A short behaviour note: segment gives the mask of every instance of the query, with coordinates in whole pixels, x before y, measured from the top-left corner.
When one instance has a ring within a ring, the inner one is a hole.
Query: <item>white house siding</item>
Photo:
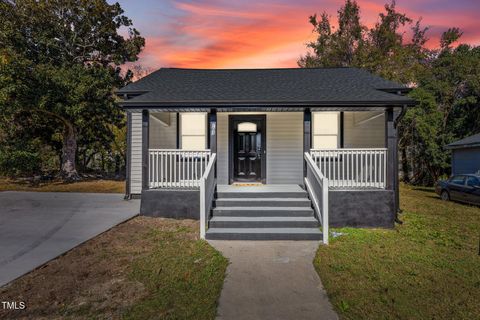
[[[131,121],[130,125],[131,129],[130,159],[130,194],[141,194],[142,186],[142,112],[131,112]]]
[[[266,114],[267,140],[266,151],[267,149],[267,184],[302,184],[303,176],[303,112],[271,112],[263,113],[259,112],[257,113],[217,113],[217,178],[218,184],[228,184],[228,145],[229,141],[228,136],[228,119],[231,114],[237,115],[250,114]]]
[[[381,148],[385,147],[385,116],[383,112],[344,112],[344,148]]]
[[[173,112],[166,112],[169,116],[169,124],[168,126],[161,122],[151,115],[149,123],[149,148],[154,149],[177,149],[177,114]]]

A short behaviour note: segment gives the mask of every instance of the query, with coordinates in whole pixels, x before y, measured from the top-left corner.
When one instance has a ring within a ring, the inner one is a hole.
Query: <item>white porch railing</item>
[[[204,173],[211,157],[211,150],[191,150],[165,149],[149,149],[149,188],[200,188],[200,180]]]
[[[203,175],[200,180],[200,238],[205,240],[206,229],[211,208],[215,191],[216,183],[215,174],[215,170],[216,154],[214,153],[211,157]]]
[[[367,149],[310,149],[310,155],[322,174],[329,180],[329,184],[331,188],[386,188],[387,156],[387,148],[369,148]]]
[[[317,217],[320,222],[322,227],[323,243],[327,245],[329,240],[328,209],[329,180],[322,174],[309,153],[305,152],[304,156],[307,166],[306,165],[307,173],[305,179],[305,185],[313,204],[314,210]]]

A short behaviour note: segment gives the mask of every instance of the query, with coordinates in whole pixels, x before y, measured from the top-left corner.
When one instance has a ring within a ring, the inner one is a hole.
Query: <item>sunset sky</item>
[[[308,22],[308,16],[325,11],[331,15],[335,24],[338,9],[345,0],[194,0],[119,0],[127,15],[133,20],[135,26],[146,39],[146,47],[138,63],[154,69],[162,67],[209,68],[296,67],[297,58],[306,52],[305,45],[312,37],[312,27]],[[428,35],[430,39],[429,46],[436,46],[440,34],[449,27],[460,27],[464,33],[462,42],[480,45],[480,0],[397,0],[397,8],[414,19],[423,18],[423,25],[431,27]],[[376,22],[386,0],[358,0],[364,25],[371,26]]]

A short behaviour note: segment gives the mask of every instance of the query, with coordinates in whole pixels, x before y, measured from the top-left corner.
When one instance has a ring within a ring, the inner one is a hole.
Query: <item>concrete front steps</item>
[[[322,234],[319,229],[319,224],[314,215],[307,192],[297,185],[265,185],[242,187],[244,186],[226,186],[218,185],[216,197],[214,201],[214,206],[206,235],[206,239],[225,240],[322,240]]]

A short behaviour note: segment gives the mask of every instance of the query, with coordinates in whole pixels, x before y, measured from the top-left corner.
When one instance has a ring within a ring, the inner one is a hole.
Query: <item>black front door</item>
[[[231,130],[231,143],[232,147],[231,158],[231,172],[230,177],[231,182],[265,182],[265,136],[264,132],[265,126],[265,116],[248,116],[231,116],[230,126]]]

